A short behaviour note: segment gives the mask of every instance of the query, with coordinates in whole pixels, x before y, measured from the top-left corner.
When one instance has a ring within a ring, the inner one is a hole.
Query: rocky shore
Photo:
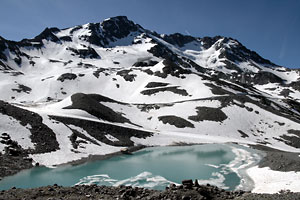
[[[172,184],[164,190],[162,191],[153,190],[128,186],[120,186],[116,187],[91,185],[79,185],[71,187],[64,187],[56,185],[29,189],[21,189],[13,188],[9,190],[0,191],[0,200],[27,200],[31,199],[44,200],[62,200],[66,199],[71,200],[79,199],[84,200],[98,199],[107,200],[113,200],[117,199],[128,200],[137,200],[141,199],[154,200],[160,199],[181,200],[223,200],[227,199],[244,200],[254,200],[258,199],[271,200],[279,200],[288,199],[293,200],[300,199],[300,193],[284,192],[277,194],[254,194],[249,192],[239,191],[226,191],[217,187],[209,185],[199,185],[197,181],[193,182],[192,180],[184,180],[181,185],[175,186],[177,185]]]

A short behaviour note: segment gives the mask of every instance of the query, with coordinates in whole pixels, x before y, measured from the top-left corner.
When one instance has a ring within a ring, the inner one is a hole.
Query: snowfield
[[[262,168],[258,168],[256,165],[255,167],[249,168],[247,171],[248,175],[251,177],[254,182],[254,188],[251,192],[258,193],[277,193],[282,190],[288,191],[299,192],[300,192],[300,184],[298,180],[300,179],[300,173],[291,171],[292,172],[282,172],[270,170],[268,167]]]

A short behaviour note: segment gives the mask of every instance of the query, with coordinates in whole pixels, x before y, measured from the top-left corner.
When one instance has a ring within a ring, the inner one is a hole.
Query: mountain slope
[[[36,162],[46,165],[55,165],[86,157],[92,154],[105,154],[114,152],[125,146],[144,145],[168,145],[176,143],[233,142],[252,144],[260,144],[283,150],[299,152],[300,128],[300,90],[299,71],[281,67],[261,57],[256,53],[248,49],[235,39],[220,36],[200,38],[178,34],[161,35],[146,29],[122,16],[108,19],[100,23],[91,23],[65,29],[47,28],[39,35],[32,39],[25,39],[18,42],[10,41],[0,38],[0,77],[1,121],[0,132],[1,136],[0,151],[8,155],[10,146],[5,139],[7,134],[14,141]],[[14,113],[33,113],[25,115],[32,124]],[[45,135],[37,141],[35,134]],[[14,112],[7,112],[8,105]]]

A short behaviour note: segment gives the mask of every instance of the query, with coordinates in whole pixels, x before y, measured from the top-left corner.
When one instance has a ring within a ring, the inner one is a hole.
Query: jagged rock
[[[195,179],[194,186],[196,187],[200,187],[200,186],[197,179]]]
[[[74,55],[78,55],[80,59],[81,58],[86,58],[95,59],[99,59],[100,57],[96,51],[91,47],[86,48],[88,49],[77,49],[69,47],[66,49],[74,53]]]
[[[179,33],[174,33],[176,34],[164,35],[162,38],[167,42],[171,44],[176,45],[180,47],[182,47],[186,44],[193,41],[197,40],[197,39],[191,36],[183,35]]]
[[[184,180],[183,179],[182,184],[185,188],[191,189],[193,187],[193,183],[192,179],[186,179],[188,180]]]

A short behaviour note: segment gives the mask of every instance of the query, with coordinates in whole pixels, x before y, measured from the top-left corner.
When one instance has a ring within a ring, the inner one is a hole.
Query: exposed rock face
[[[42,117],[35,113],[17,107],[7,103],[0,100],[0,113],[11,117],[19,121],[23,126],[27,126],[29,124],[31,128],[29,128],[29,129],[31,133],[30,139],[35,145],[35,149],[29,150],[30,153],[44,153],[54,151],[59,149],[59,145],[56,139],[56,136],[52,129],[49,128],[49,127],[42,123]]]
[[[155,82],[150,82],[144,87],[149,88],[163,87],[169,85],[169,83]]]
[[[162,38],[167,42],[171,44],[176,45],[180,47],[182,47],[186,44],[193,41],[197,40],[197,39],[191,36],[189,36],[183,35],[179,33],[174,33],[176,34],[164,35]]]
[[[186,90],[182,89],[179,89],[178,86],[173,86],[169,87],[157,88],[149,89],[141,91],[141,94],[146,95],[153,95],[160,92],[166,92],[166,91],[170,92],[184,96],[188,96],[189,95]]]
[[[145,138],[150,137],[154,134],[153,133],[145,131],[134,129],[118,126],[109,124],[90,121],[86,120],[71,118],[52,116],[51,118],[55,120],[63,123],[69,125],[74,125],[82,128],[83,129],[90,135],[97,140],[112,146],[134,146],[134,142],[131,139],[131,137],[142,138],[147,139]],[[108,140],[106,136],[108,133],[114,137],[118,139],[118,141],[114,141]]]
[[[206,120],[210,121],[214,121],[221,122],[227,119],[227,117],[225,113],[219,108],[203,107],[197,107],[197,115],[187,117],[189,118],[189,119],[197,122]]]
[[[72,105],[64,108],[65,109],[79,109],[83,110],[100,119],[106,120],[106,121],[124,123],[126,122],[129,123],[131,122],[120,114],[118,113],[117,113],[110,108],[102,104],[98,101],[99,97],[97,99],[97,95],[87,95],[82,93],[79,93],[72,95],[71,99],[73,103]]]
[[[96,59],[100,59],[100,57],[97,53],[93,48],[89,47],[86,49],[77,49],[69,47],[69,48],[66,49],[74,53],[74,55],[79,55],[79,58],[87,58]]]

